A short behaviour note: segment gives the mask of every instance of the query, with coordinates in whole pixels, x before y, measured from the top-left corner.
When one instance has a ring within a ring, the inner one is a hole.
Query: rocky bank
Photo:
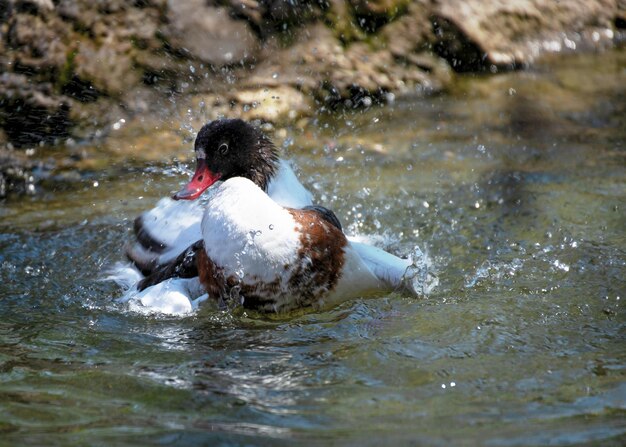
[[[235,116],[276,123],[297,121],[321,110],[367,107],[409,95],[422,95],[446,90],[457,72],[521,69],[543,53],[601,49],[621,41],[626,23],[626,0],[517,0],[298,0],[0,0],[0,197],[15,183],[22,183],[36,163],[23,154],[33,146],[104,137],[113,123],[149,116],[158,120],[186,110],[201,111],[204,117]]]

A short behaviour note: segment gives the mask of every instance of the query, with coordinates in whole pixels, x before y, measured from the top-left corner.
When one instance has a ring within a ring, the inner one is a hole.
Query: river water
[[[190,152],[190,143],[164,141],[146,130],[141,146],[161,148],[161,162],[132,160],[97,147],[89,147],[94,166],[44,179],[32,196],[11,197],[0,204],[0,444],[95,445],[155,444],[292,445],[294,441],[327,445],[571,445],[623,445],[626,441],[626,89],[626,51],[560,57],[521,72],[461,78],[449,94],[427,98],[404,99],[384,109],[320,116],[305,130],[290,129],[274,138],[284,148],[319,202],[334,209],[349,233],[371,235],[385,249],[403,256],[417,246],[427,251],[437,271],[439,286],[424,300],[395,294],[375,299],[355,299],[327,312],[269,318],[208,308],[184,317],[134,312],[116,300],[122,292],[112,283],[100,281],[107,267],[120,260],[135,216],[187,181],[188,165],[170,159]]]

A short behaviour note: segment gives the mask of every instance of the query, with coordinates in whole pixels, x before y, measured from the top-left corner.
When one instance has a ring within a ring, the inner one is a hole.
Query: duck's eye
[[[222,143],[219,147],[218,149],[219,153],[223,155],[227,153],[229,148],[228,144],[226,143]]]

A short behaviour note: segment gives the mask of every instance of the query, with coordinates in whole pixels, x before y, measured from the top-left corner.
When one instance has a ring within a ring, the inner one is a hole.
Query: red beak
[[[208,168],[205,159],[197,159],[197,167],[192,179],[184,188],[173,196],[173,200],[192,200],[198,198],[204,191],[221,178],[221,174],[219,173],[215,174]]]

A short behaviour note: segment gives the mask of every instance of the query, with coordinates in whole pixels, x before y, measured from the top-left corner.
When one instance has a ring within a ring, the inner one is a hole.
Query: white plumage
[[[297,261],[297,253],[300,248],[300,226],[288,211],[274,201],[250,180],[240,177],[235,177],[219,185],[209,200],[202,222],[202,236],[208,256],[217,265],[225,268],[225,276],[235,275],[248,282],[253,278],[257,280],[270,282],[282,274],[284,265],[294,265]]]

